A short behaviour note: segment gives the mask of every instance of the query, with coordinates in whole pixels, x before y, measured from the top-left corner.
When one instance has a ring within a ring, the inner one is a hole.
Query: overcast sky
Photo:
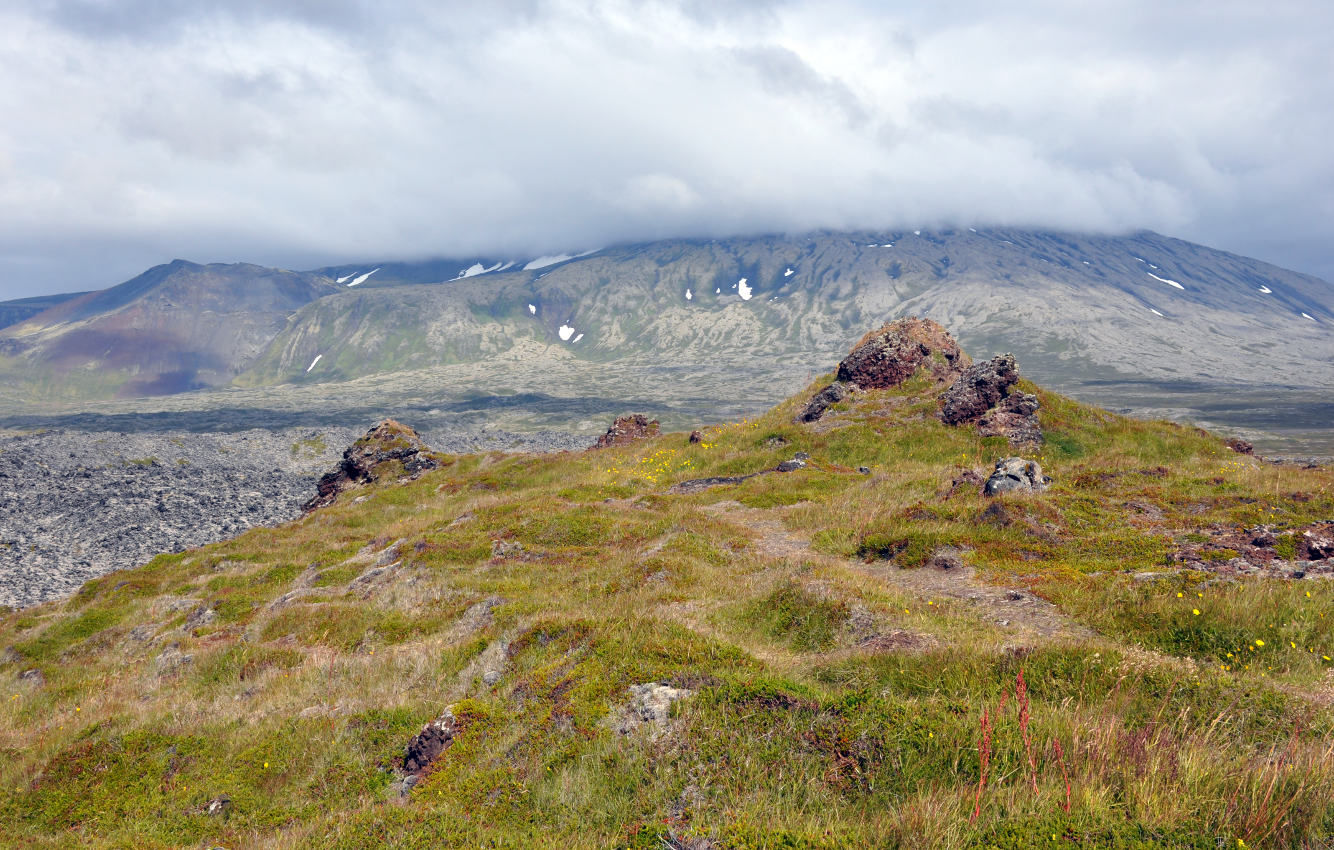
[[[302,268],[360,259],[531,255],[675,235],[718,235],[825,228],[1008,224],[1112,231],[1146,227],[1334,279],[1334,5],[1326,1],[1155,0],[869,2],[700,0],[652,3],[515,1],[370,3],[353,0],[0,0],[0,297],[105,287],[175,257]]]

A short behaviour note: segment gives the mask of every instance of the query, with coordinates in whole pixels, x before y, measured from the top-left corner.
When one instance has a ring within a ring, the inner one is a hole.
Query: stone
[[[650,737],[656,739],[666,731],[672,704],[693,694],[692,690],[654,682],[630,686],[630,700],[613,724],[613,729],[621,735],[628,735],[646,726]]]
[[[869,467],[864,466],[860,466],[857,468],[857,472],[863,475],[870,475],[871,471]]]
[[[1254,455],[1254,447],[1252,443],[1243,439],[1234,437],[1229,439],[1225,443],[1226,447],[1237,453],[1248,455]]]
[[[947,546],[936,549],[925,563],[926,567],[945,571],[960,570],[965,566],[962,549]]]
[[[1026,393],[1014,393],[1004,398],[994,407],[984,413],[977,423],[979,436],[1003,436],[1014,448],[1035,448],[1041,445],[1043,436],[1036,413],[1040,403],[1035,395]]]
[[[904,317],[896,320],[866,334],[838,366],[837,381],[854,384],[860,389],[885,389],[899,385],[922,369],[938,382],[952,379],[972,362],[944,327],[933,321],[916,317]]]
[[[984,494],[990,496],[1008,492],[1040,492],[1046,490],[1051,479],[1043,474],[1040,466],[1037,462],[1018,457],[1008,457],[997,461],[993,472],[986,482],[983,489]]]
[[[806,423],[818,421],[831,406],[847,398],[849,391],[847,385],[840,381],[834,381],[814,395],[796,416],[793,421]]]
[[[779,463],[775,469],[779,472],[789,472],[804,468],[807,465],[805,461],[800,459],[793,459],[785,461]]]
[[[169,676],[193,661],[193,656],[182,652],[177,644],[173,643],[164,649],[155,659],[156,672],[159,677]]]
[[[340,493],[389,477],[398,480],[404,475],[410,480],[440,466],[443,458],[428,447],[413,428],[391,419],[383,419],[345,450],[338,467],[322,476],[317,485],[317,494],[302,507],[307,512],[333,504]]]
[[[492,540],[492,558],[506,558],[516,556],[522,554],[526,548],[519,541],[496,540]]]
[[[982,491],[985,481],[982,475],[971,469],[964,469],[952,478],[950,486],[943,497],[947,500],[960,491],[970,491],[978,494]]]
[[[1016,361],[1012,354],[997,355],[991,360],[975,364],[967,368],[942,396],[941,420],[947,424],[954,425],[977,421],[989,410],[994,407],[1008,394],[1009,390],[1019,379]]]
[[[18,680],[30,686],[39,688],[45,685],[45,678],[43,674],[39,669],[33,668],[21,671],[18,675]]]
[[[229,795],[222,795],[213,799],[209,800],[205,807],[205,813],[210,816],[223,818],[224,820],[229,816],[232,805],[232,801]]]
[[[187,616],[182,628],[183,631],[189,632],[208,625],[212,623],[216,617],[216,612],[209,604],[204,603],[193,609]]]
[[[737,476],[716,476],[698,479],[693,479],[680,482],[668,488],[667,493],[672,494],[690,494],[702,492],[713,487],[739,484],[754,477],[760,473],[752,473],[747,475]]]
[[[644,439],[659,436],[660,429],[658,420],[650,420],[642,414],[630,414],[616,418],[605,434],[601,436],[591,448],[600,449],[629,444]]]
[[[412,738],[406,746],[402,762],[402,768],[405,773],[419,777],[424,774],[441,753],[451,745],[453,740],[461,730],[461,726],[449,707],[440,716],[425,725],[420,733]]]
[[[688,438],[688,443],[693,444],[697,444],[702,443],[704,438],[702,432],[698,430],[692,430]]]
[[[1304,530],[1297,542],[1298,557],[1305,560],[1315,561],[1334,558],[1334,523],[1328,523]]]

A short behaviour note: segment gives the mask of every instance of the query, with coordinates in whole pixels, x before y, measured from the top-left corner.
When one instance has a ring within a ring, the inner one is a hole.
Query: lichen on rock
[[[338,467],[322,476],[317,485],[317,494],[302,507],[306,512],[335,503],[339,493],[383,479],[391,475],[414,478],[441,465],[442,456],[429,448],[414,429],[393,419],[384,419],[373,427],[345,451]]]
[[[617,417],[604,435],[600,436],[592,448],[599,449],[623,445],[647,438],[659,436],[660,432],[658,419],[650,420],[643,414],[630,414]]]
[[[837,381],[854,384],[861,389],[885,389],[899,385],[923,369],[937,381],[943,382],[954,377],[971,364],[971,360],[945,328],[933,320],[905,316],[866,334],[838,366]]]

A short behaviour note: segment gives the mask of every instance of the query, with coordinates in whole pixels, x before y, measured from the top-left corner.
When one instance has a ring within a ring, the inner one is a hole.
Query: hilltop
[[[0,842],[23,846],[428,847],[832,848],[837,847],[1309,847],[1334,832],[1334,586],[1334,471],[1266,462],[1193,427],[1119,417],[1039,387],[998,350],[961,352],[929,324],[902,323],[865,336],[861,352],[763,415],[672,434],[626,419],[597,450],[548,454],[434,453],[398,424],[380,426],[349,448],[336,479],[302,518],[92,580],[69,599],[5,614],[0,621]],[[1013,485],[1029,491],[982,492],[998,460],[1020,456]]]

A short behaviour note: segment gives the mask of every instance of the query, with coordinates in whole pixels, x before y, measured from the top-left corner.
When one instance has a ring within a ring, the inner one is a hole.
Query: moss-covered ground
[[[1206,567],[1184,572],[1168,563],[1174,548],[1213,528],[1270,525],[1280,532],[1334,516],[1334,471],[1273,465],[1228,451],[1214,436],[1176,425],[1129,420],[1040,391],[1046,446],[1035,456],[1055,481],[1047,493],[994,500],[949,485],[965,468],[985,472],[1007,446],[937,422],[933,390],[919,381],[894,391],[859,394],[815,425],[792,425],[799,398],[756,420],[707,427],[702,444],[675,433],[626,447],[578,454],[458,456],[417,480],[356,491],[300,520],[98,578],[69,600],[2,615],[0,637],[0,845],[32,847],[933,847],[1321,847],[1334,836],[1334,586],[1325,581],[1262,578],[1221,582]],[[966,593],[927,594],[894,577],[923,566],[940,546],[959,547],[976,586],[1014,588],[1045,608],[1054,629],[1006,618]],[[406,742],[450,705],[461,732],[418,784],[400,797],[397,768]],[[611,728],[634,685],[648,681],[689,689],[666,727],[622,735]],[[802,452],[811,454],[808,468],[684,495],[667,491],[683,479],[749,474]]]

